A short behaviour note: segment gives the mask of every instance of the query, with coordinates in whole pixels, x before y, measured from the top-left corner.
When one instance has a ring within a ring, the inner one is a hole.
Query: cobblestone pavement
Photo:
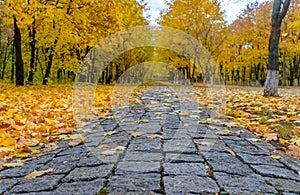
[[[281,152],[265,141],[259,142],[255,141],[256,136],[241,127],[232,127],[228,121],[224,123],[219,120],[214,120],[208,124],[198,123],[210,117],[205,108],[199,105],[183,92],[174,93],[174,89],[166,87],[154,87],[141,96],[142,104],[114,109],[113,116],[92,123],[80,132],[86,136],[86,143],[75,147],[69,147],[67,141],[61,141],[57,150],[49,152],[38,158],[24,164],[24,166],[11,169],[5,169],[0,172],[0,194],[37,194],[41,195],[56,194],[177,194],[283,194],[287,195],[300,194],[300,165],[299,161]],[[45,170],[49,168],[55,168],[54,172],[34,179],[25,179],[24,176],[35,170]],[[281,156],[280,160],[271,158],[272,155]],[[113,135],[103,135],[108,132]]]

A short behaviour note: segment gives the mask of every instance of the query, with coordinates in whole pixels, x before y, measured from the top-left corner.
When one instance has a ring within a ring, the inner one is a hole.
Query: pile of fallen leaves
[[[300,98],[299,89],[293,88],[280,90],[281,97],[264,97],[262,93],[263,88],[244,87],[227,87],[226,90],[217,88],[197,87],[196,92],[198,101],[212,110],[227,110],[221,114],[226,114],[226,118],[227,118],[243,126],[254,133],[269,141],[280,143],[280,149],[285,151],[298,158],[300,158]],[[224,93],[220,93],[221,89],[225,91]]]
[[[72,85],[33,86],[17,87],[11,84],[0,84],[0,168],[13,158],[16,157],[27,157],[31,154],[36,154],[42,151],[49,151],[57,148],[55,143],[62,139],[69,139],[71,146],[79,143],[83,140],[80,134],[70,135],[76,128],[73,114],[72,101]],[[102,86],[95,91],[95,107],[100,117],[106,114],[110,107],[110,95],[113,87],[109,86]]]

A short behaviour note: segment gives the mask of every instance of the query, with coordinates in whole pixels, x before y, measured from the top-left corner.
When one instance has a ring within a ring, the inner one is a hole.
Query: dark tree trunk
[[[32,29],[30,29],[29,34],[29,36],[31,39],[30,45],[31,49],[30,66],[29,75],[27,81],[28,84],[33,84],[34,73],[35,67],[35,59],[36,43],[35,37],[36,33],[35,26],[34,27],[35,23],[35,19],[33,23]]]
[[[283,61],[282,65],[283,65],[282,69],[283,67],[283,77],[282,86],[286,86],[286,54],[284,53]]]
[[[272,25],[271,32],[269,40],[268,64],[268,69],[267,78],[265,82],[264,95],[265,96],[278,96],[279,69],[278,56],[278,48],[280,37],[280,29],[282,21],[286,14],[288,10],[290,4],[290,0],[285,0],[285,3],[281,0],[274,0],[273,6],[272,17]]]
[[[4,57],[3,61],[3,65],[2,70],[1,79],[4,80],[4,76],[6,67],[7,54],[8,48],[10,43],[8,41],[7,46],[5,49]]]
[[[259,77],[260,67],[260,63],[258,63],[255,67],[255,80],[256,78],[255,82],[255,86],[259,86]]]
[[[47,84],[50,78],[51,69],[54,55],[53,47],[52,49],[51,47],[50,52],[50,53],[48,57],[47,65],[45,74],[43,80],[42,84],[44,85],[48,85]]]
[[[294,86],[297,87],[298,87],[299,83],[298,80],[299,82],[299,69],[300,59],[297,58],[297,56],[294,56],[294,76],[295,74],[294,81]]]
[[[290,63],[289,79],[289,86],[293,86],[294,74],[294,72],[293,63]]]
[[[11,75],[11,83],[15,82],[14,81],[15,69],[15,48],[13,44],[12,47],[12,56],[11,60],[12,64]]]
[[[15,51],[16,59],[15,63],[16,71],[16,85],[19,86],[24,86],[24,66],[22,57],[21,40],[21,35],[20,30],[17,24],[17,20],[15,16],[13,16],[14,22],[14,39]]]

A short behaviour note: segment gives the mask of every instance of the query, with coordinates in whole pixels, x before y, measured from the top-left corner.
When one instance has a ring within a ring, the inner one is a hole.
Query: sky
[[[232,22],[246,6],[249,3],[255,2],[255,0],[223,0],[222,5],[222,10],[226,12],[226,19],[228,22]],[[168,8],[167,7],[164,3],[165,0],[145,0],[147,3],[150,10],[145,13],[146,15],[150,15],[150,25],[157,25],[155,21],[159,16],[161,8],[162,9]],[[266,0],[257,0],[260,2],[264,2]]]

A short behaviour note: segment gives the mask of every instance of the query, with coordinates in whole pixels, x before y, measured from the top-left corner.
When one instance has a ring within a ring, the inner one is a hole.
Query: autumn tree
[[[194,0],[189,0],[185,1],[179,0],[175,0],[168,3],[169,7],[170,8],[161,13],[161,17],[159,20],[159,24],[163,26],[167,26],[183,31],[191,36],[201,43],[208,51],[213,57],[217,58],[220,52],[222,43],[224,40],[224,33],[226,25],[225,19],[223,18],[223,14],[221,11],[220,2],[217,0],[206,0],[202,1]],[[182,64],[181,68],[185,75],[187,79],[194,81],[196,76],[196,64],[199,64],[200,60],[199,55],[195,55],[193,56],[188,56],[190,63],[186,64]],[[211,77],[215,69],[211,67],[207,67],[208,65],[203,64],[199,67],[202,67],[201,74],[203,74],[202,78],[210,80]],[[172,61],[178,61],[174,63],[180,63],[178,56],[174,56],[177,58]],[[184,54],[178,54],[179,56]]]
[[[15,66],[16,68],[16,85],[23,86],[24,84],[24,67],[22,55],[21,40],[21,35],[20,30],[17,24],[17,20],[15,16],[13,17],[14,23],[14,42],[16,58]]]
[[[269,40],[269,44],[268,65],[268,72],[265,84],[264,92],[264,96],[278,96],[279,69],[278,54],[278,48],[280,37],[281,25],[282,21],[286,14],[288,10],[290,4],[290,0],[285,0],[284,2],[281,0],[274,0],[273,6],[272,17],[272,25],[271,32]]]

